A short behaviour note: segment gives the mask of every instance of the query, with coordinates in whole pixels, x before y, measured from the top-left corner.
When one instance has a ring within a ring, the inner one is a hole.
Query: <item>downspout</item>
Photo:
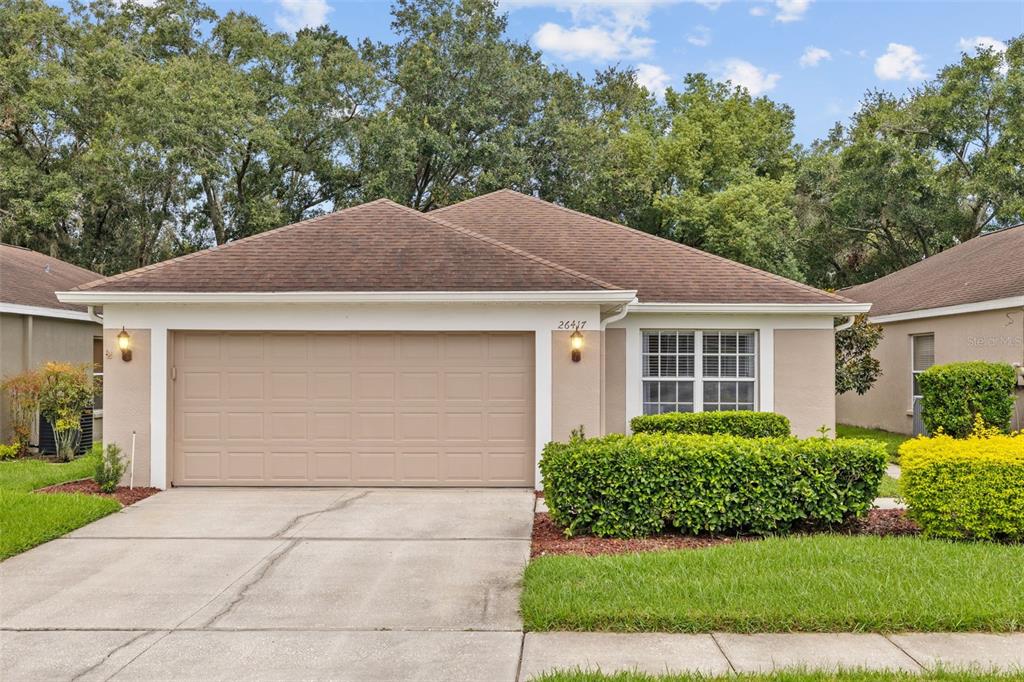
[[[611,310],[607,317],[602,317],[600,324],[602,337],[601,350],[600,398],[600,407],[599,411],[600,417],[601,435],[607,434],[606,421],[606,387],[607,345],[605,342],[605,334],[607,326],[622,319],[628,314],[630,305],[638,302],[638,298],[634,297],[629,303],[623,304]]]
[[[847,316],[846,321],[835,327],[834,330],[835,332],[842,331],[851,327],[855,321],[856,315]]]
[[[102,325],[103,321],[103,316],[95,312],[95,306],[87,306],[87,312],[91,319],[96,322]]]

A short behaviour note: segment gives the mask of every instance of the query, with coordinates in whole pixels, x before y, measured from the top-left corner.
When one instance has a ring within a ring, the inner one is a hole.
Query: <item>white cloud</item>
[[[282,11],[275,14],[275,21],[282,28],[290,32],[295,32],[303,28],[320,26],[326,22],[327,14],[333,10],[325,0],[278,0]]]
[[[555,54],[562,58],[572,60],[579,59],[608,60],[623,57],[633,58],[646,56],[650,53],[654,43],[653,39],[637,36],[630,30],[609,30],[599,26],[577,27],[567,28],[551,22],[542,25],[533,36],[533,43],[543,51]]]
[[[926,77],[923,67],[923,58],[913,47],[897,43],[889,43],[886,52],[876,59],[874,69],[876,75],[883,80],[920,80]]]
[[[749,10],[749,14],[755,16],[765,16],[768,12],[768,8],[762,5],[753,5]]]
[[[734,58],[726,61],[718,76],[720,81],[731,81],[733,85],[744,87],[755,97],[774,89],[781,77],[779,74],[770,73],[746,61]]]
[[[646,88],[657,96],[661,96],[670,83],[671,78],[663,68],[659,66],[645,63],[641,63],[636,66],[636,78],[638,83]]]
[[[988,49],[998,53],[1004,53],[1008,47],[1005,42],[989,36],[976,36],[974,37],[968,37],[960,38],[958,45],[960,50],[966,52],[974,50]]]
[[[699,47],[705,47],[711,44],[711,29],[706,26],[699,25],[695,27],[693,32],[686,37],[688,43]]]
[[[828,50],[813,46],[808,46],[799,59],[799,65],[803,68],[817,66],[822,60],[832,60],[832,55]]]
[[[812,0],[776,0],[775,4],[778,10],[774,20],[785,23],[801,20],[804,14],[811,4]]]

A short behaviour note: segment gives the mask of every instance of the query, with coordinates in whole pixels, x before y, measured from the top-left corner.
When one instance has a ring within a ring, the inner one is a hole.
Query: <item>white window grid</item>
[[[714,330],[650,329],[641,331],[642,355],[641,361],[642,387],[641,403],[644,414],[678,410],[697,412],[725,409],[758,409],[758,333],[754,330]]]

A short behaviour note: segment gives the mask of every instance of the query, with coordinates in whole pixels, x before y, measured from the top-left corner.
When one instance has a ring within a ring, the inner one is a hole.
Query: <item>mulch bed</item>
[[[125,506],[138,502],[160,492],[160,488],[150,487],[136,487],[132,488],[120,486],[112,493],[101,492],[97,483],[91,479],[84,479],[76,481],[68,482],[39,489],[34,492],[41,493],[61,493],[70,494],[74,493],[96,495],[115,499]]]
[[[554,522],[547,513],[537,513],[534,521],[531,546],[531,558],[555,555],[572,555],[593,556],[610,554],[687,549],[701,549],[717,545],[757,539],[751,536],[689,536],[669,533],[645,538],[626,539],[604,538],[584,535],[566,538],[561,527]],[[850,534],[889,536],[915,535],[921,532],[919,526],[907,517],[905,510],[884,510],[872,509],[864,518],[850,522],[839,531]]]

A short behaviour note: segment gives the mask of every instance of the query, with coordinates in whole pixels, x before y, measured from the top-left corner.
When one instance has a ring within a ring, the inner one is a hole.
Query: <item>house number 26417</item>
[[[573,329],[574,330],[579,330],[584,328],[586,324],[585,320],[582,321],[578,320],[561,320],[558,325],[558,329],[563,330]]]

